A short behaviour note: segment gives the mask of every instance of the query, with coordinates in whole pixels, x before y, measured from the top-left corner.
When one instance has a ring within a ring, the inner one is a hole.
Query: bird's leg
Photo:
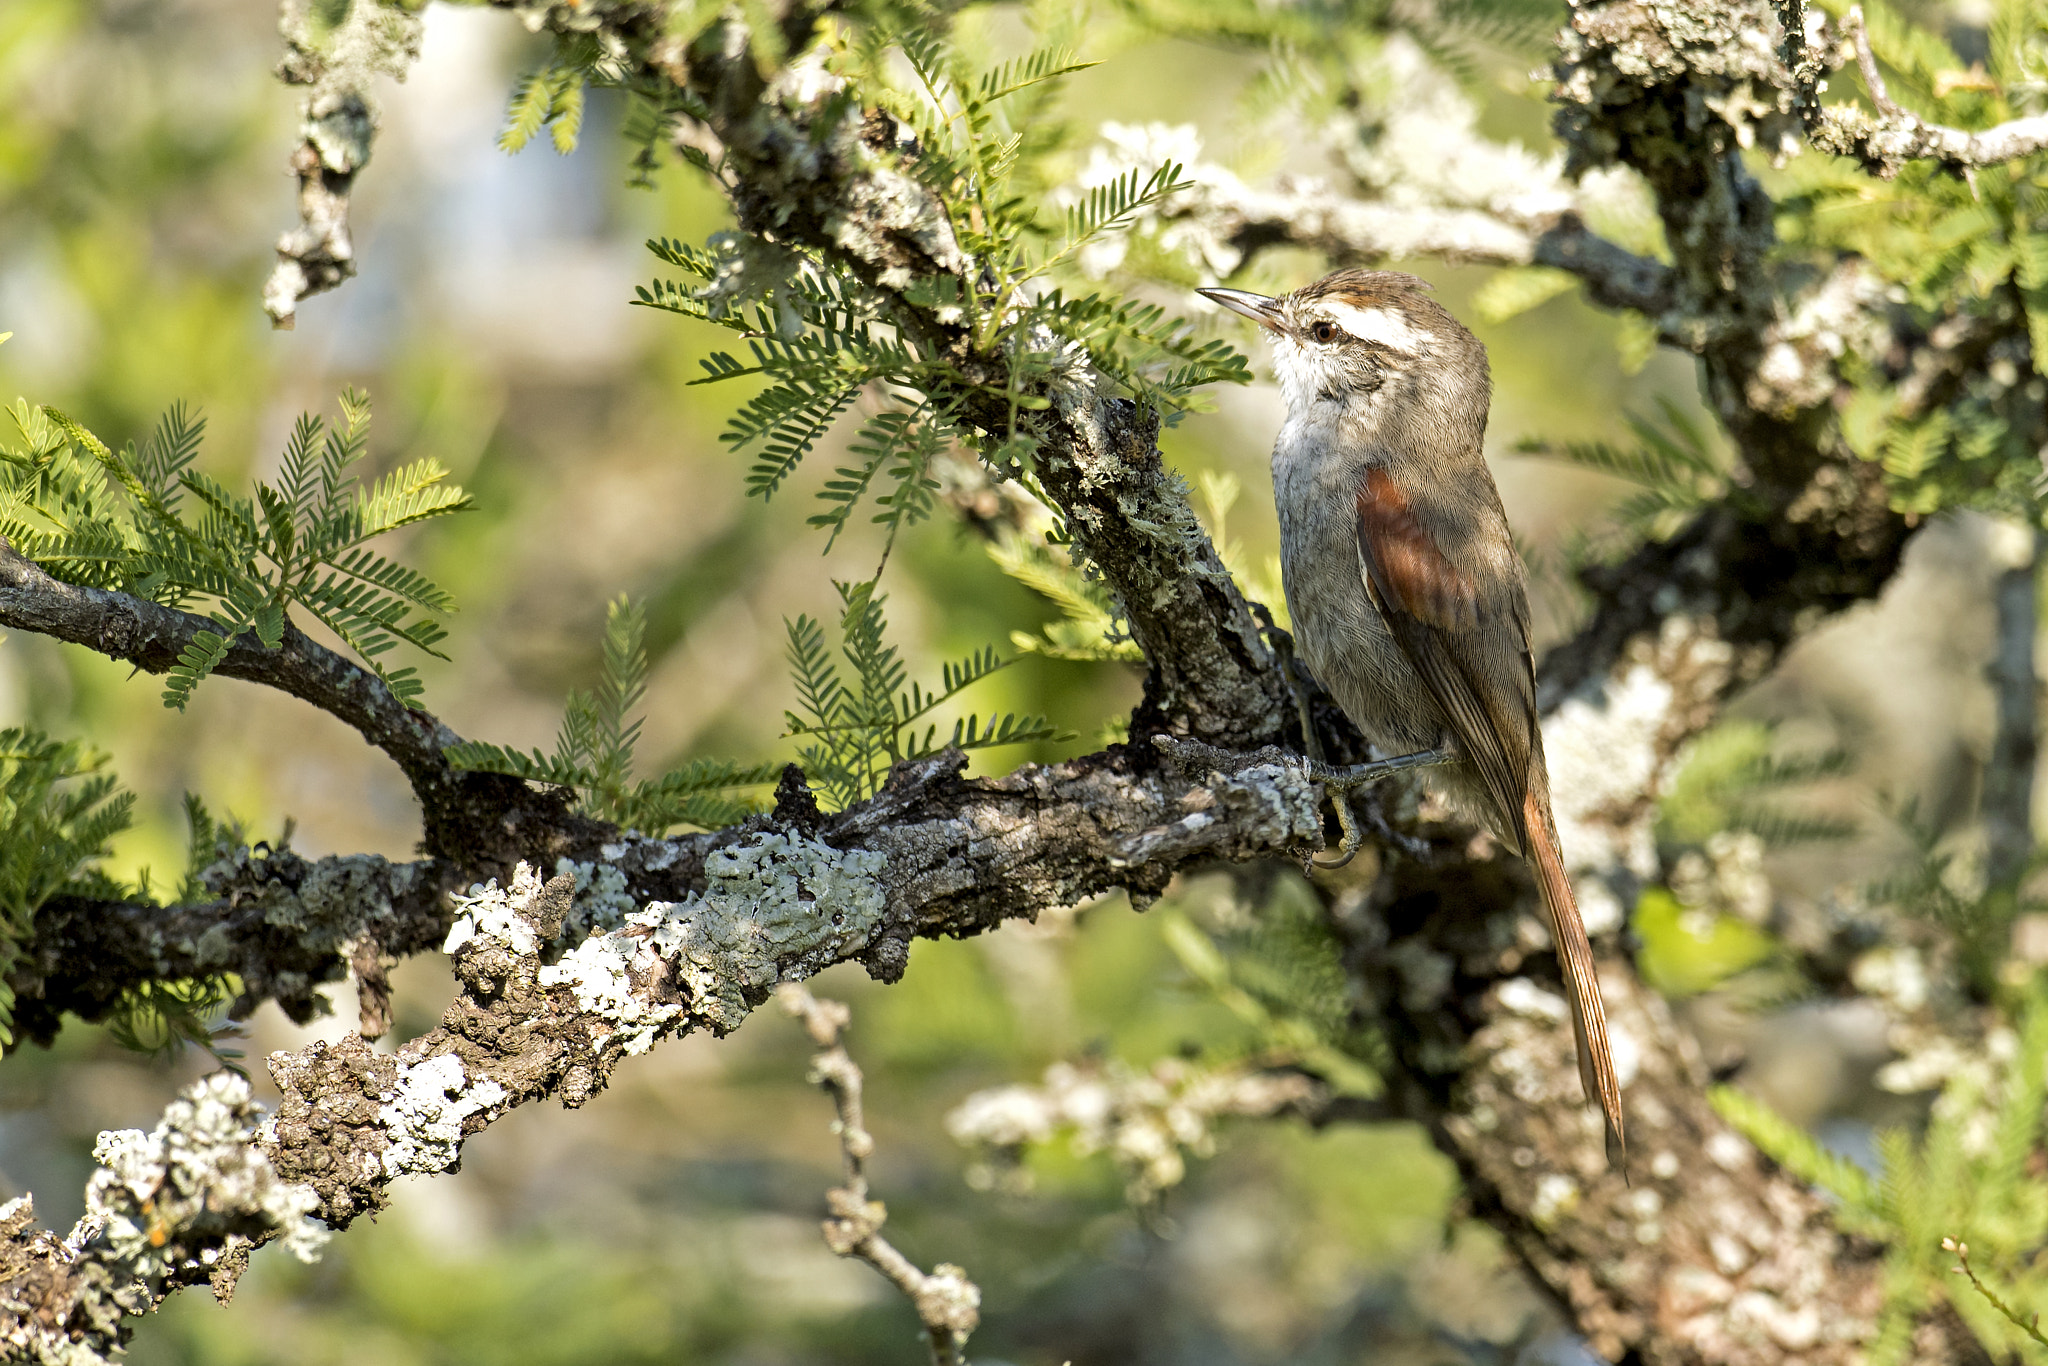
[[[1313,866],[1327,870],[1339,869],[1351,863],[1362,843],[1363,837],[1349,803],[1349,793],[1355,788],[1365,786],[1407,769],[1440,765],[1452,761],[1455,756],[1451,751],[1442,748],[1422,751],[1348,767],[1335,767],[1310,758],[1304,762],[1309,777],[1322,785],[1334,805],[1340,823],[1341,839],[1338,854],[1334,860],[1310,859]]]
[[[1335,805],[1342,834],[1338,856],[1334,861],[1311,860],[1314,866],[1329,869],[1341,868],[1353,859],[1364,839],[1348,801],[1349,792],[1408,769],[1451,763],[1455,756],[1449,749],[1433,749],[1352,766],[1337,766],[1271,746],[1248,752],[1229,751],[1202,742],[1155,734],[1151,742],[1193,778],[1214,772],[1230,776],[1251,767],[1276,763],[1298,766],[1309,780],[1322,786]]]

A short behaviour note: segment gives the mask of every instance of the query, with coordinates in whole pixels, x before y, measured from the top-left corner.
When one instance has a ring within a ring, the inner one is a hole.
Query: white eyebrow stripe
[[[1400,352],[1412,354],[1417,348],[1419,334],[1398,311],[1382,308],[1361,308],[1339,301],[1331,300],[1323,303],[1318,311],[1355,338],[1380,344]]]

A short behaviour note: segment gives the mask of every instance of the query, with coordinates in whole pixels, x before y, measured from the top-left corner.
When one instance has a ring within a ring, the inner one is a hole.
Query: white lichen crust
[[[655,901],[632,911],[619,873],[603,865],[560,862],[558,876],[575,878],[578,889],[571,916],[611,928],[592,934],[553,962],[539,965],[534,978],[542,988],[567,988],[597,1047],[619,1046],[627,1055],[645,1052],[662,1032],[687,1019],[724,1033],[736,1027],[760,998],[780,981],[800,979],[859,951],[877,933],[885,906],[885,855],[869,851],[842,851],[800,834],[769,831],[709,854],[704,863],[707,889],[678,902]],[[458,901],[458,913],[444,949],[452,955],[487,946],[533,958],[550,938],[536,920],[542,884],[538,874],[522,862],[509,890],[489,882]],[[680,998],[659,988],[668,982],[682,989]]]
[[[465,1120],[474,1115],[489,1116],[509,1099],[506,1089],[488,1077],[471,1082],[459,1057],[449,1052],[402,1069],[378,1114],[389,1140],[383,1155],[384,1172],[391,1177],[412,1174],[434,1174],[452,1169],[459,1160]]]
[[[253,1141],[264,1119],[245,1077],[223,1070],[200,1079],[171,1104],[154,1130],[103,1131],[93,1151],[99,1166],[86,1187],[86,1212],[65,1242],[80,1256],[93,1256],[110,1269],[124,1268],[143,1285],[159,1284],[200,1241],[250,1242],[241,1226],[276,1232],[300,1260],[314,1261],[329,1232],[311,1217],[318,1198],[305,1186],[282,1182]],[[209,1248],[195,1253],[204,1262],[216,1260],[219,1253]]]
[[[60,1245],[48,1233],[31,1233],[34,1209],[25,1196],[0,1209],[0,1222],[11,1240],[26,1239],[65,1264],[75,1299],[70,1322],[58,1328],[34,1315],[9,1313],[0,1334],[7,1359],[99,1366],[124,1336],[128,1318],[151,1311],[174,1287],[207,1280],[225,1300],[255,1246],[277,1238],[301,1260],[313,1261],[330,1232],[312,1216],[320,1201],[311,1188],[281,1180],[259,1144],[265,1120],[246,1078],[224,1070],[199,1080],[170,1104],[154,1130],[104,1131],[93,1149],[98,1166],[87,1184],[85,1213]]]

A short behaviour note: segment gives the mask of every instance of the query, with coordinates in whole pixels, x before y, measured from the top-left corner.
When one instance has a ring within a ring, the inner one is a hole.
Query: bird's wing
[[[1370,467],[1356,494],[1358,545],[1365,588],[1392,634],[1450,724],[1463,755],[1477,771],[1497,809],[1501,833],[1515,837],[1520,853],[1528,847],[1524,804],[1535,737],[1534,672],[1528,646],[1526,607],[1519,592],[1486,591],[1446,555],[1414,506],[1384,468]],[[1519,628],[1510,635],[1480,629],[1505,617]],[[1506,647],[1519,651],[1514,660],[1489,660],[1485,654]]]
[[[1624,1116],[1592,951],[1560,853],[1537,736],[1533,662],[1529,650],[1526,600],[1517,577],[1495,578],[1491,593],[1444,552],[1423,516],[1384,469],[1370,468],[1357,493],[1358,544],[1365,587],[1387,626],[1449,722],[1463,755],[1476,769],[1497,810],[1496,829],[1512,837],[1533,867],[1571,1005],[1580,1074],[1587,1098],[1599,1104],[1607,1123],[1610,1162],[1626,1174]],[[1517,628],[1511,632],[1482,629],[1505,618]]]

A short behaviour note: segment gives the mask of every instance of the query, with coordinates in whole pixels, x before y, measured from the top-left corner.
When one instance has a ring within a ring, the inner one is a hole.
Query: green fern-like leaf
[[[498,139],[500,149],[513,154],[523,149],[546,126],[556,151],[564,156],[575,149],[580,133],[584,106],[586,76],[581,72],[559,64],[552,64],[521,78],[515,87],[505,126]]]
[[[131,461],[139,479],[153,492],[165,507],[175,511],[182,492],[180,485],[181,476],[195,459],[204,434],[205,419],[189,412],[180,401],[166,412],[149,439]]]
[[[1168,162],[1142,178],[1135,167],[1108,184],[1091,189],[1065,214],[1060,231],[1061,246],[1040,266],[1041,273],[1067,258],[1098,236],[1128,226],[1136,215],[1172,194],[1192,188],[1192,184],[1181,179],[1182,166]]]
[[[105,771],[106,757],[75,742],[59,742],[32,728],[0,728],[0,1044],[13,1044],[13,992],[4,988],[5,978],[33,933],[34,915],[45,902],[89,874],[111,840],[132,822],[134,795],[120,791],[115,776]]]
[[[946,733],[931,716],[1007,664],[991,649],[979,650],[961,660],[943,665],[937,689],[912,681],[896,647],[887,641],[886,598],[869,582],[835,584],[842,598],[840,659],[833,660],[821,624],[805,615],[786,623],[789,658],[798,707],[786,714],[787,735],[805,741],[798,749],[807,776],[826,802],[840,808],[875,795],[892,764],[928,755],[948,746],[969,750],[1069,738],[1041,717],[965,715]]]
[[[1756,1098],[1733,1087],[1715,1086],[1707,1095],[1717,1113],[1774,1161],[1794,1175],[1835,1195],[1842,1203],[1842,1211],[1863,1228],[1879,1227],[1890,1201],[1881,1195],[1880,1188],[1860,1166],[1820,1145],[1807,1131],[1781,1117]]]
[[[1052,601],[1063,612],[1063,619],[1047,624],[1039,633],[1013,632],[1010,640],[1016,649],[1061,660],[1143,662],[1143,651],[1119,630],[1107,591],[1072,564],[1064,553],[1040,540],[1014,533],[991,542],[987,551],[1004,573]]]
[[[509,152],[518,152],[542,130],[553,103],[549,70],[545,69],[522,75],[515,87],[505,127],[498,139],[499,149]]]
[[[525,753],[484,742],[462,742],[443,751],[456,768],[497,773],[574,790],[586,811],[619,826],[658,835],[681,823],[713,828],[735,822],[759,807],[743,791],[775,781],[779,767],[769,763],[745,765],[719,760],[698,760],[654,779],[633,782],[633,760],[643,724],[636,714],[645,697],[647,670],[644,610],[623,596],[609,604],[599,683],[593,690],[570,693],[553,754]]]
[[[1525,442],[1518,448],[1525,453],[1557,459],[1627,481],[1637,490],[1611,510],[1608,516],[1631,540],[1668,534],[1675,529],[1674,517],[1688,514],[1724,493],[1726,474],[1723,462],[1691,417],[1666,400],[1660,400],[1663,426],[1632,413],[1627,419],[1638,440],[1635,446],[1618,446],[1605,442],[1572,442],[1556,448],[1540,442]]]
[[[165,682],[165,704],[180,710],[246,631],[268,650],[282,646],[290,608],[298,607],[330,627],[405,701],[419,697],[419,682],[411,670],[386,671],[378,658],[402,641],[432,653],[445,632],[432,615],[452,611],[452,599],[424,577],[362,547],[377,535],[466,508],[470,502],[433,461],[414,462],[358,494],[352,470],[365,455],[370,412],[367,397],[352,390],[341,395],[342,421],[332,429],[312,414],[301,417],[288,440],[276,484],[258,481],[251,496],[241,496],[193,465],[204,424],[175,407],[143,447],[115,453],[85,428],[55,409],[34,416],[17,404],[16,426],[29,440],[29,448],[0,448],[0,532],[59,578],[137,594],[167,605],[206,612],[217,625],[186,646]],[[187,493],[195,506],[190,514],[180,501]]]

